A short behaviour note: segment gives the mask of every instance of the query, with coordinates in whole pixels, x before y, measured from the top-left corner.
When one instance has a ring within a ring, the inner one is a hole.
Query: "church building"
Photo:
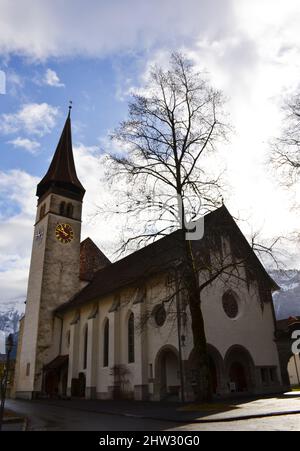
[[[102,252],[89,237],[81,242],[81,228],[82,208],[85,191],[76,174],[72,146],[70,112],[47,173],[37,186],[37,207],[28,284],[25,315],[21,321],[15,375],[15,397],[29,399],[37,397],[83,397],[90,399],[181,400],[194,400],[196,372],[190,312],[183,291],[176,290],[178,278],[174,263],[178,260],[178,232],[174,232],[113,263]],[[201,300],[214,396],[219,397],[282,392],[281,372],[276,341],[276,325],[272,297],[272,292],[279,289],[254,253],[229,212],[224,205],[204,217],[205,234],[202,240],[191,242],[199,267],[199,280],[207,276],[207,266],[200,262],[214,262],[217,255],[229,254],[233,263],[241,254],[249,256],[239,268],[239,277],[234,273],[216,279],[202,291]],[[214,243],[206,238],[208,231]]]

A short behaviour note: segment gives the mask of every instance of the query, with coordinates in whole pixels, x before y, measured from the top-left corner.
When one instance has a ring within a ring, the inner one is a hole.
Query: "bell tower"
[[[85,191],[77,176],[74,161],[72,146],[70,109],[63,130],[51,163],[46,174],[37,186],[36,194],[38,198],[27,293],[26,309],[19,341],[19,351],[18,374],[16,380],[16,397],[31,399],[42,390],[42,374],[43,366],[48,363],[59,354],[60,331],[55,322],[53,312],[57,307],[71,298],[79,289],[80,242],[82,203]]]

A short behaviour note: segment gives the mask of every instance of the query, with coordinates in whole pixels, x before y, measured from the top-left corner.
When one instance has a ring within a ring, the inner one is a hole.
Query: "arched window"
[[[73,215],[74,208],[72,204],[70,203],[68,203],[67,208],[67,214],[65,214],[69,217],[72,217]]]
[[[65,213],[65,203],[63,200],[60,204],[60,208],[59,213],[60,215],[64,215]]]
[[[109,362],[109,322],[110,321],[106,320],[104,328],[104,333],[103,352],[103,366],[106,367],[108,366]]]
[[[84,333],[84,341],[83,358],[83,369],[86,369],[87,367],[87,359],[88,341],[88,328],[89,327],[85,326]]]
[[[39,220],[41,220],[45,215],[45,210],[46,206],[47,205],[43,204],[40,209]]]
[[[128,361],[129,363],[133,363],[134,361],[134,315],[135,314],[131,313],[128,320]]]

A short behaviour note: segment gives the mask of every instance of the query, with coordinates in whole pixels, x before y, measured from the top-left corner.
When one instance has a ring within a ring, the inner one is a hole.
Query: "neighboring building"
[[[292,346],[294,341],[292,337],[294,331],[298,331],[300,335],[300,317],[289,317],[289,318],[277,321],[277,344],[279,352],[281,367],[282,379],[284,387],[287,391],[291,387],[300,387],[300,354],[293,354],[292,350]]]
[[[291,358],[288,365],[288,370],[290,381],[291,387],[300,387],[300,358],[299,354],[294,354]]]
[[[77,177],[73,157],[71,137],[71,123],[69,114],[48,172],[37,186],[38,202],[28,286],[26,313],[21,325],[16,370],[15,388],[17,397],[30,398],[37,396],[78,396],[103,399],[118,397],[155,400],[174,399],[179,396],[182,379],[186,400],[193,400],[196,368],[194,364],[193,343],[189,310],[183,292],[172,302],[167,302],[178,283],[179,245],[180,232],[175,232],[112,264],[89,238],[80,244],[81,214],[82,202],[85,191]],[[270,278],[248,244],[226,207],[222,207],[204,217],[206,234],[202,240],[192,242],[196,261],[203,268],[199,273],[200,279],[207,275],[207,264],[213,265],[216,255],[229,254],[232,261],[247,253],[248,259],[239,269],[240,278],[233,273],[225,281],[221,278],[215,280],[202,294],[202,308],[207,339],[214,393],[218,395],[277,392],[281,390],[281,377],[275,337],[275,318],[271,293],[278,288],[274,281]],[[214,245],[207,239],[212,236]]]

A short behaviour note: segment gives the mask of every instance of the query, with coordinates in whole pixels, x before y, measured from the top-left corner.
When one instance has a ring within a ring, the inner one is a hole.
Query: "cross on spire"
[[[69,102],[69,108],[68,106],[69,110],[68,116],[69,118],[71,113],[72,107],[72,105],[73,103],[71,99]]]

